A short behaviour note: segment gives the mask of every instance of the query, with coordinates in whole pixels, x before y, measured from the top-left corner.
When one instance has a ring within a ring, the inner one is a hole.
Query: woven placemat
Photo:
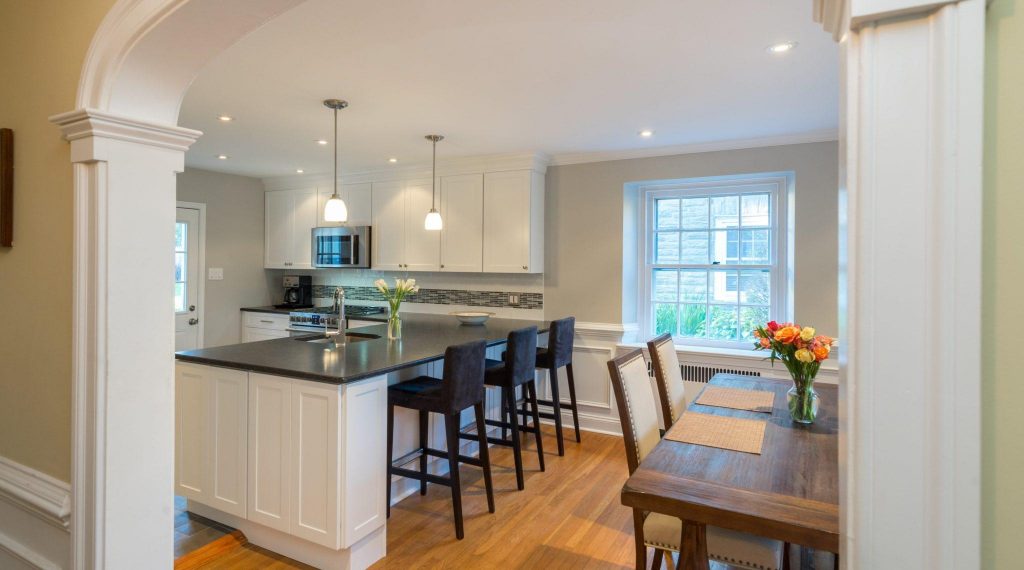
[[[696,404],[750,411],[771,413],[773,411],[775,392],[760,390],[751,390],[712,386],[707,386],[696,400]]]
[[[755,454],[761,453],[767,422],[763,421],[704,414],[688,411],[669,429],[663,438],[675,441]]]

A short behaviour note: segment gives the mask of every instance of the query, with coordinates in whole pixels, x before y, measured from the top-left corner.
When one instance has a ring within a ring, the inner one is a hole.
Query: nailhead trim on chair
[[[658,383],[660,388],[666,396],[671,411],[674,417],[678,418],[680,414],[671,398],[667,396],[669,394],[668,390],[667,379],[663,373],[662,378],[657,377],[660,375],[655,374],[655,378]],[[663,370],[665,369],[664,363],[661,358],[659,351],[655,350],[651,356],[652,360],[658,360],[658,367]],[[665,418],[666,425],[669,423],[669,418]],[[656,348],[660,349],[660,345]],[[672,342],[671,340],[666,342]]]
[[[640,452],[638,433],[633,415],[632,408],[630,404],[630,396],[628,390],[624,389],[622,390],[626,400],[627,410],[629,410],[629,420],[633,436],[635,451],[638,463],[642,461],[644,457],[641,457]],[[628,361],[623,364],[622,368],[636,360],[643,357],[641,352],[637,357]],[[625,382],[623,382],[623,386],[625,389]]]
[[[729,564],[742,566],[756,570],[780,570],[776,567],[770,567],[743,560],[730,558],[715,554],[709,552],[708,556],[712,559]],[[645,540],[645,545],[651,547],[672,552],[678,552],[679,548],[675,545],[668,545]]]

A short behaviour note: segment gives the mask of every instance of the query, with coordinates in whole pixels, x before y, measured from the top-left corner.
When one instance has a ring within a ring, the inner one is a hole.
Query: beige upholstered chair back
[[[609,370],[617,402],[626,449],[630,474],[634,472],[639,464],[660,440],[660,435],[657,414],[657,406],[651,386],[645,359],[641,350],[637,349],[608,362]]]
[[[666,333],[647,342],[658,388],[664,426],[666,430],[682,415],[686,408],[685,385],[682,377],[680,365],[671,335]]]

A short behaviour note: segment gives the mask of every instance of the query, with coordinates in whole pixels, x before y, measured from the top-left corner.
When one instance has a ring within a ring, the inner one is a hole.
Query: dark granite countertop
[[[386,324],[362,327],[352,332],[360,334],[376,334],[381,338],[349,343],[342,347],[334,348],[329,344],[309,343],[294,337],[178,352],[175,356],[180,361],[244,370],[338,384],[355,381],[443,358],[446,346],[484,339],[490,347],[505,342],[510,331],[533,325],[538,326],[540,333],[547,333],[548,322],[513,319],[490,319],[483,325],[461,325],[453,316],[444,315],[408,314],[402,316],[402,340],[390,341],[386,338]],[[322,335],[310,335],[302,338],[316,337]]]

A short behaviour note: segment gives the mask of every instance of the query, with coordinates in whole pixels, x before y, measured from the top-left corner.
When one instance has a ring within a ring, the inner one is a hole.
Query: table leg
[[[709,570],[709,564],[706,540],[706,525],[698,524],[683,520],[682,522],[681,547],[678,566],[679,570]]]

